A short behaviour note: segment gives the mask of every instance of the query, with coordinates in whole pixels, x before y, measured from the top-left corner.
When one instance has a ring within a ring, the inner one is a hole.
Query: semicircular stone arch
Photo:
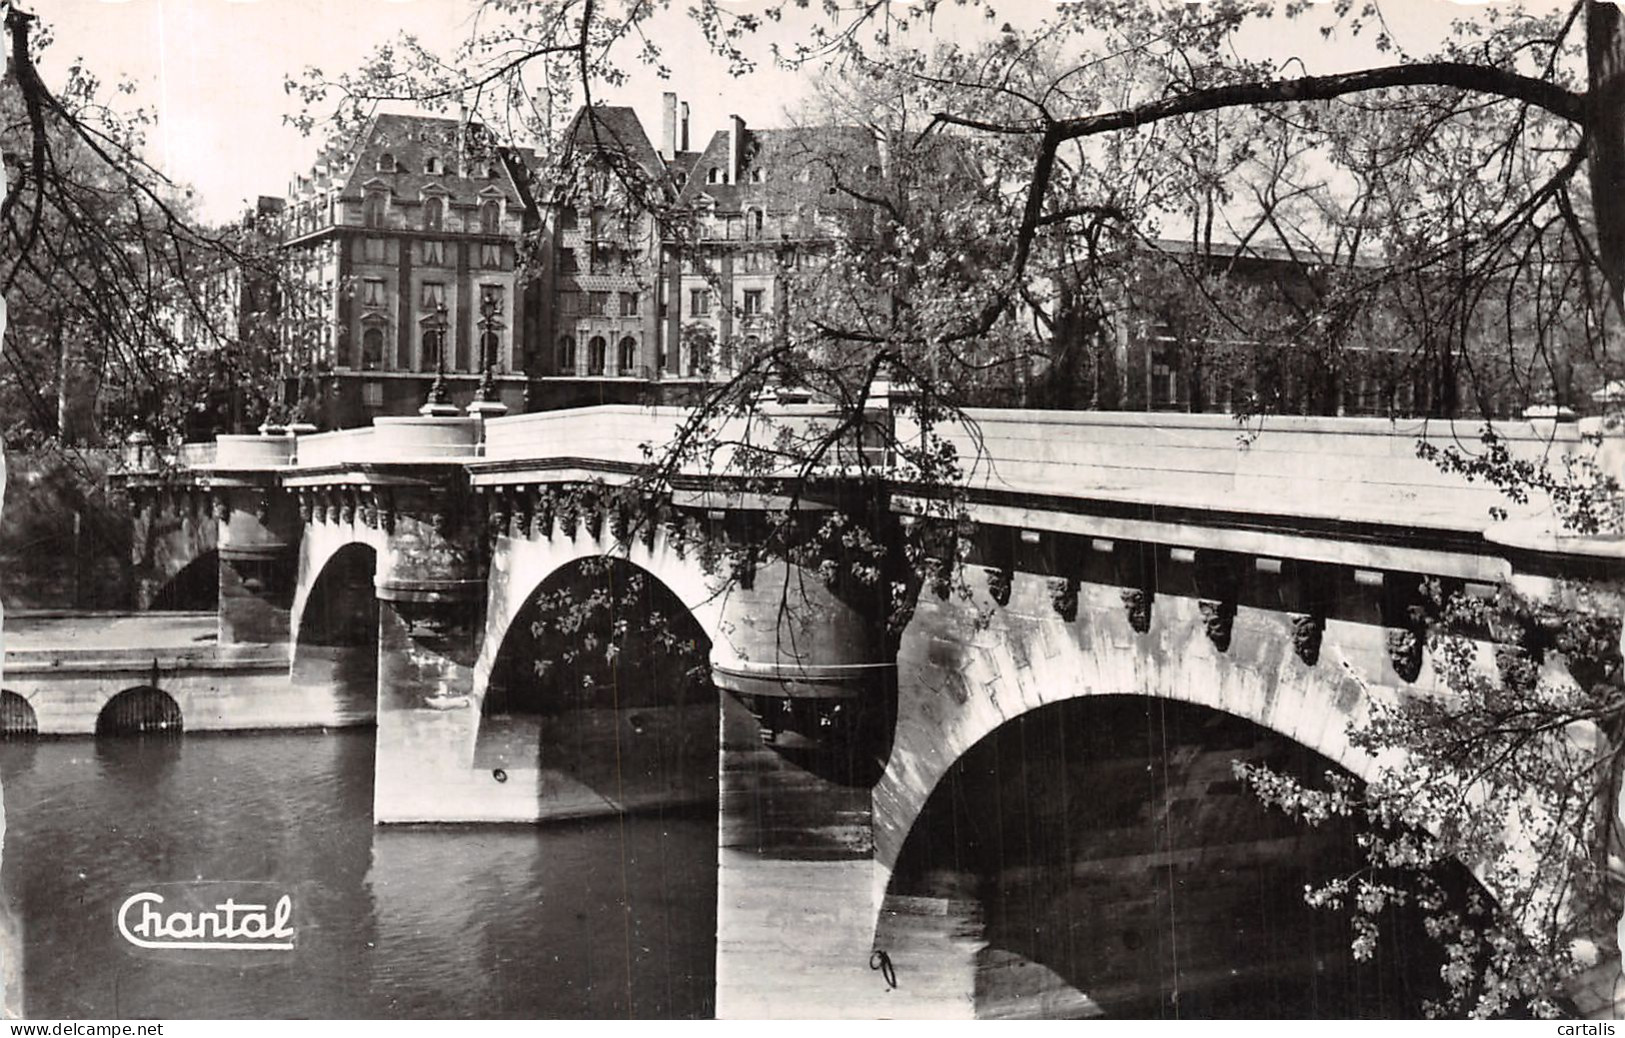
[[[300,540],[296,584],[289,615],[290,629],[289,648],[290,662],[298,644],[301,626],[313,591],[322,574],[338,553],[351,545],[361,545],[371,548],[379,558],[387,548],[387,532],[371,528],[358,521],[350,524],[328,523],[307,523]]]
[[[184,726],[184,718],[180,706],[173,697],[163,690],[150,686],[138,686],[125,689],[110,697],[98,712],[95,729],[97,736],[159,733],[180,734]]]
[[[32,737],[38,733],[38,719],[32,704],[22,695],[9,689],[0,690],[0,739]]]
[[[1131,628],[1119,588],[1088,584],[1080,587],[1076,619],[1068,623],[1057,615],[1044,580],[1017,573],[1008,606],[995,609],[986,625],[976,624],[976,608],[989,606],[982,589],[973,602],[939,602],[924,594],[900,646],[898,719],[890,760],[874,792],[877,910],[903,845],[922,809],[946,773],[967,751],[1010,720],[1044,706],[1088,696],[1129,695],[1191,703],[1242,719],[1292,740],[1363,779],[1372,772],[1374,761],[1347,741],[1348,724],[1365,716],[1367,685],[1360,675],[1380,672],[1387,650],[1383,629],[1328,620],[1320,661],[1312,668],[1293,654],[1290,616],[1244,609],[1236,618],[1232,642],[1223,653],[1207,639],[1196,600],[1168,596],[1155,599],[1156,619],[1144,635]]]
[[[1020,730],[1037,731],[1063,708],[1103,706],[1111,701],[1177,705],[1186,716],[1207,715],[1221,725],[1239,721],[1286,746],[1295,746],[1363,780],[1373,774],[1378,762],[1348,742],[1348,726],[1365,718],[1369,695],[1389,692],[1387,639],[1382,627],[1328,620],[1319,661],[1307,665],[1293,652],[1293,617],[1281,611],[1242,609],[1235,619],[1233,638],[1223,651],[1207,635],[1197,600],[1159,595],[1151,628],[1142,634],[1131,626],[1120,588],[1084,583],[1078,590],[1076,619],[1064,620],[1051,600],[1053,590],[1044,579],[1016,573],[1007,605],[994,607],[985,589],[976,586],[973,601],[940,601],[924,593],[899,648],[899,702],[895,736],[885,774],[873,789],[875,947],[880,947],[913,925],[893,917],[918,910],[907,905],[923,860],[909,841],[928,810],[941,811],[939,792],[955,801],[965,778],[959,763],[986,762],[988,747]],[[979,896],[969,889],[948,899],[950,915],[957,896],[972,906]],[[1430,687],[1437,679],[1425,668],[1419,684]],[[1229,790],[1230,801],[1251,802],[1246,794]],[[895,891],[893,879],[913,876]],[[922,841],[933,827],[919,826]]]
[[[551,537],[520,538],[499,536],[490,566],[485,623],[474,675],[473,692],[476,708],[489,686],[494,665],[514,622],[539,588],[565,568],[589,558],[609,558],[622,561],[650,575],[674,595],[690,613],[708,639],[715,643],[721,630],[723,596],[716,591],[713,579],[708,577],[693,551],[678,555],[662,529],[651,547],[636,539],[631,546],[616,543],[607,528],[596,539],[580,528],[573,539],[555,531]]]
[[[218,550],[212,548],[198,554],[172,575],[152,595],[148,609],[155,611],[203,611],[217,609],[219,601],[219,568],[220,562]]]

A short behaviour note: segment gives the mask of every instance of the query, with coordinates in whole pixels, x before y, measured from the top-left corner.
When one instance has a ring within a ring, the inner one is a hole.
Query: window
[[[605,316],[608,312],[609,292],[594,291],[588,293],[589,303],[589,314],[593,316]]]
[[[751,183],[761,183],[765,182],[765,169],[758,167],[751,170],[749,178]]]
[[[712,184],[717,184],[722,182],[719,168],[715,167],[709,167],[707,174],[707,183]]]
[[[743,294],[743,312],[746,317],[761,315],[763,311],[764,289],[746,289]]]
[[[424,282],[422,286],[421,305],[423,310],[430,312],[446,310],[445,295],[445,284],[438,282]]]
[[[438,175],[443,172],[439,158],[435,156],[430,156],[425,160],[424,173],[430,175]]]
[[[687,180],[687,176],[685,172],[681,170],[676,170],[673,175],[675,185],[680,191],[686,184]]]
[[[444,330],[437,327],[432,327],[424,330],[422,337],[420,360],[420,371],[435,371],[439,369],[442,359],[442,350],[444,342]]]
[[[363,215],[364,225],[371,228],[383,227],[385,223],[385,213],[386,199],[384,194],[380,191],[369,191],[365,197],[363,207]]]
[[[366,329],[363,334],[362,341],[362,361],[361,366],[363,370],[376,370],[382,366],[384,344],[382,328],[374,326]]]
[[[503,249],[501,245],[490,243],[482,243],[480,254],[480,264],[483,269],[494,270],[503,270]]]
[[[614,273],[617,263],[617,249],[613,244],[594,241],[590,247],[590,272],[596,274]]]
[[[691,289],[690,294],[690,316],[708,316],[710,312],[710,293],[708,289]]]
[[[565,291],[558,294],[561,313],[569,315],[580,314],[580,292]]]
[[[490,164],[485,167],[484,172],[485,179],[496,179],[499,175],[499,171],[498,166],[494,164]]]
[[[501,212],[501,203],[493,198],[481,203],[480,210],[480,230],[482,234],[494,235],[500,232]]]
[[[368,408],[379,408],[383,406],[383,383],[376,381],[368,381],[363,384],[363,405]]]
[[[560,209],[559,218],[559,230],[575,230],[578,226],[578,210],[573,206],[566,206]]]
[[[638,292],[620,292],[620,316],[636,316],[639,311],[639,303]]]
[[[575,250],[571,248],[561,248],[559,256],[559,268],[562,273],[575,273],[579,271],[579,267]]]
[[[364,244],[364,257],[366,261],[375,263],[384,261],[386,252],[384,238],[366,238]]]
[[[363,284],[363,305],[368,308],[380,308],[384,306],[384,281],[380,279],[364,279]]]
[[[600,336],[594,336],[588,343],[588,375],[604,375],[606,356],[606,340]]]
[[[394,172],[397,170],[396,161],[392,153],[385,152],[379,156],[376,163],[376,169],[380,172]]]
[[[559,355],[558,359],[560,372],[564,374],[573,374],[576,367],[576,341],[573,336],[565,335],[559,339]]]
[[[762,236],[765,224],[763,212],[759,209],[752,209],[746,212],[746,233],[748,237],[757,238]]]
[[[742,257],[744,271],[751,273],[758,273],[762,272],[764,264],[763,253],[753,250],[744,253]]]
[[[423,242],[424,263],[429,266],[445,266],[444,249],[444,242],[437,240]]]
[[[480,299],[482,315],[499,315],[504,311],[505,291],[504,286],[487,284],[480,286]]]
[[[637,340],[629,335],[621,339],[618,345],[617,372],[622,375],[629,375],[634,373],[637,357]]]
[[[423,225],[425,230],[437,232],[442,230],[444,206],[441,198],[431,196],[425,200],[423,210]]]

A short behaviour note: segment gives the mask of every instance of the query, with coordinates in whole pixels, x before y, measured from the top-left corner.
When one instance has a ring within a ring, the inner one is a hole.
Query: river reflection
[[[174,740],[112,739],[0,744],[8,826],[4,859],[10,893],[22,905],[26,1012],[32,1017],[694,1017],[712,1014],[716,884],[715,807],[547,826],[376,828],[371,823],[372,731],[187,736]],[[115,915],[124,897],[153,883],[201,879],[271,881],[295,896],[299,945],[293,952],[262,952],[262,965],[195,963],[129,948],[115,932]]]

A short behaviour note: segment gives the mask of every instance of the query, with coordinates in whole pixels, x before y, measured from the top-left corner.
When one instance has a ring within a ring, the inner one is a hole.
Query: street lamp
[[[497,361],[495,345],[496,339],[494,328],[499,326],[503,310],[502,300],[494,293],[482,294],[480,305],[481,318],[479,322],[482,377],[474,398],[466,410],[470,416],[483,420],[503,416],[509,409],[501,402],[495,383],[495,369]]]

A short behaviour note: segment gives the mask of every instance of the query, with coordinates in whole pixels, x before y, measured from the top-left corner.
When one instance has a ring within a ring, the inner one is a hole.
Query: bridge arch
[[[295,688],[324,702],[335,723],[350,723],[371,718],[376,712],[379,645],[379,606],[375,591],[378,551],[366,541],[347,541],[328,552],[307,585],[302,578],[295,612],[290,617],[293,632],[290,667],[290,679]]]
[[[0,739],[6,739],[35,736],[38,732],[38,720],[32,704],[20,694],[8,689],[0,690]]]
[[[966,774],[991,774],[999,754],[1020,755],[1024,740],[1063,728],[1056,719],[1110,711],[1110,704],[1133,703],[1144,718],[1178,714],[1314,760],[1316,777],[1332,765],[1361,779],[1369,778],[1377,763],[1347,742],[1347,726],[1365,716],[1368,695],[1384,691],[1361,676],[1381,673],[1387,650],[1383,628],[1329,619],[1319,665],[1306,665],[1293,653],[1293,620],[1288,614],[1243,608],[1235,618],[1234,638],[1222,652],[1205,633],[1198,602],[1175,595],[1157,597],[1157,622],[1146,632],[1131,627],[1119,587],[1082,583],[1075,620],[1058,617],[1044,579],[1017,573],[1006,601],[980,629],[973,622],[984,600],[936,602],[924,595],[900,646],[898,723],[891,758],[874,794],[876,948],[897,939],[900,918],[918,910],[909,899],[921,895],[923,834],[966,793]],[[1052,971],[1036,969],[1026,975],[1049,983],[1050,1013],[1096,1012]],[[954,885],[938,875],[947,887],[933,893],[952,910],[983,911],[977,895],[989,882]],[[1264,809],[1238,790],[1225,787],[1223,794],[1256,814]],[[1230,784],[1229,760],[1243,754],[1216,754],[1225,757],[1213,784]],[[1259,836],[1261,840],[1301,839],[1301,829]],[[1051,785],[1027,801],[1042,800],[1060,782],[1051,775]],[[1158,869],[1169,863],[1148,858],[1138,863]],[[1072,870],[1086,872],[1095,865],[1073,862]],[[1049,892],[1048,904],[1060,905],[1059,894]],[[1475,883],[1462,869],[1460,883]],[[1068,730],[1088,732],[1088,722]],[[1043,1003],[1042,991],[1027,992]],[[1135,765],[1143,777],[1147,761]]]
[[[149,607],[152,611],[204,611],[219,608],[219,554],[217,549],[211,548],[195,556],[164,582],[152,596]]]
[[[629,546],[617,544],[606,533],[597,539],[580,530],[574,539],[559,534],[541,539],[499,537],[490,564],[485,626],[475,670],[474,693],[477,699],[485,695],[496,659],[518,616],[534,598],[537,591],[562,571],[590,559],[617,560],[645,573],[669,591],[695,621],[708,641],[715,641],[720,631],[723,600],[692,551],[680,555],[668,542],[663,530],[657,535],[652,546],[639,540]]]
[[[301,634],[301,628],[318,581],[330,562],[341,552],[354,545],[371,549],[375,560],[387,550],[387,534],[381,530],[369,528],[359,523],[347,525],[310,523],[305,525],[300,541],[296,581],[290,609],[290,652],[296,652]]]
[[[543,817],[706,804],[714,816],[719,703],[707,669],[711,638],[687,604],[655,574],[620,555],[582,552],[558,552],[544,578],[527,586],[520,604],[502,624],[488,627],[488,648],[478,670],[478,724],[474,733],[473,764],[476,771],[501,771],[507,781],[536,786]],[[614,635],[616,653],[605,651]]]
[[[180,734],[183,729],[183,718],[181,708],[170,695],[162,690],[151,686],[138,686],[118,692],[102,707],[97,716],[95,732],[97,736],[159,733]]]

